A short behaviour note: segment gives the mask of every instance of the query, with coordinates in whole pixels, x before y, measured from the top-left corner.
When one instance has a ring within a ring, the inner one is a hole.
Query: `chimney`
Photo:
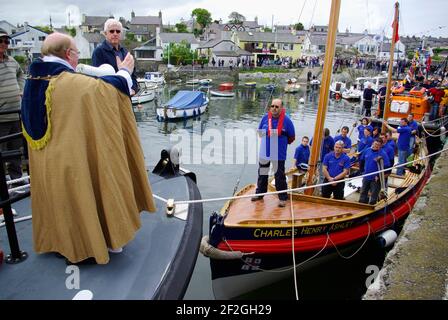
[[[131,19],[135,18],[135,13],[132,9],[131,14]]]
[[[254,20],[257,25],[258,25],[258,17],[256,16]]]

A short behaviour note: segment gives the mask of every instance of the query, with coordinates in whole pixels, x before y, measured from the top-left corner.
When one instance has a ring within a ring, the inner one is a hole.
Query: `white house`
[[[8,52],[12,56],[20,55],[18,56],[25,56],[33,59],[39,57],[41,53],[41,49],[43,41],[45,40],[48,34],[44,32],[25,23],[24,26],[23,31],[11,35],[11,41]]]
[[[199,43],[196,39],[193,34],[189,33],[160,33],[157,27],[156,33],[156,37],[149,40],[139,47],[134,49],[134,54],[137,60],[149,60],[162,61],[163,57],[163,52],[167,49],[170,44],[177,44],[186,43],[190,50],[195,51],[199,47]]]
[[[376,59],[386,59],[386,60],[390,59],[390,51],[391,43],[383,43],[379,45],[376,57],[378,58]],[[394,59],[396,60],[401,59],[405,59],[406,57],[406,49],[404,44],[400,41],[398,41],[395,45],[394,55]]]
[[[361,34],[353,34],[347,33],[345,34],[338,34],[336,42],[338,47],[342,47],[344,49],[356,48],[359,53],[366,55],[376,55],[378,48],[378,42],[374,40],[374,39],[371,35],[365,34],[359,35]]]
[[[91,59],[94,49],[104,41],[105,37],[103,34],[96,32],[85,32],[87,33],[82,32],[80,28],[76,28],[76,36],[74,37],[75,41],[77,47],[80,52],[79,59]]]
[[[249,61],[253,55],[253,54],[238,47],[235,42],[229,39],[213,39],[203,43],[198,47],[198,52],[199,56],[207,57],[209,61],[209,65],[212,66],[212,62],[214,59],[216,67],[219,60],[224,60],[224,66],[229,66],[230,61],[232,60],[233,66],[237,66],[237,61],[239,58],[241,62],[244,58],[244,60]]]
[[[0,29],[2,29],[4,30],[10,35],[14,33],[16,33],[18,28],[7,21],[5,20],[0,20]]]

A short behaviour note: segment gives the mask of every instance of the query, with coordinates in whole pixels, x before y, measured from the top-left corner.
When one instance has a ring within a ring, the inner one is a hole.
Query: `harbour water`
[[[225,131],[230,129],[255,130],[272,97],[282,98],[296,129],[296,141],[288,147],[288,159],[286,167],[291,167],[295,148],[300,144],[301,138],[305,135],[313,137],[319,91],[304,87],[297,94],[285,94],[278,89],[272,93],[261,88],[238,87],[234,98],[211,98],[208,111],[199,118],[173,123],[158,122],[156,118],[155,107],[166,101],[180,89],[191,90],[191,87],[175,86],[167,85],[156,100],[134,107],[147,165],[154,165],[158,160],[162,149],[176,145],[180,136],[186,136],[194,140],[202,137],[202,144],[196,143],[191,144],[189,161],[180,165],[196,173],[199,187],[203,198],[223,197],[232,195],[239,179],[238,189],[249,183],[256,183],[258,166],[246,156],[244,163],[227,161],[224,154],[225,139],[215,139],[220,134],[225,138]],[[366,288],[366,280],[369,276],[365,268],[370,265],[381,267],[385,252],[374,247],[366,247],[348,261],[339,257],[329,264],[300,275],[297,282],[301,299],[360,299]],[[338,101],[330,100],[325,126],[329,128],[332,136],[343,126],[347,126],[351,129],[356,120],[361,118],[361,109],[359,103],[350,103],[344,100]],[[184,299],[200,299],[207,300],[214,299],[209,262],[207,258],[200,254],[188,289]],[[294,299],[294,280],[291,278],[243,297],[247,299]],[[224,202],[204,203],[204,235],[208,234],[208,219],[211,212],[220,210]],[[244,143],[244,139],[237,139],[235,149],[239,151],[238,144]],[[207,154],[212,154],[214,162],[204,158]],[[358,133],[353,130],[352,140],[356,141]],[[242,148],[247,151],[250,140]],[[306,103],[299,103],[299,98],[304,98]]]

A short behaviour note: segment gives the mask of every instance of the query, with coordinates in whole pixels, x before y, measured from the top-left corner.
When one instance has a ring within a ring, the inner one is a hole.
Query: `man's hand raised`
[[[131,75],[134,69],[134,60],[133,56],[129,53],[128,53],[122,62],[118,56],[116,57],[117,65],[118,69],[125,69]]]

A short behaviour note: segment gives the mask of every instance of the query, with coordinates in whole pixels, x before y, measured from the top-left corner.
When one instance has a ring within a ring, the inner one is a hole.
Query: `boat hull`
[[[221,260],[217,258],[210,258],[214,291],[217,298],[232,298],[273,283],[288,276],[288,272],[279,272],[279,269],[292,268],[292,235],[294,235],[294,250],[296,258],[296,265],[306,261],[297,271],[302,271],[324,261],[334,255],[336,251],[348,250],[353,247],[359,248],[362,243],[374,238],[383,231],[402,225],[410,211],[415,204],[430,174],[431,169],[427,168],[419,182],[412,187],[402,192],[402,196],[388,206],[379,208],[368,215],[354,219],[338,222],[311,226],[285,227],[245,227],[240,226],[232,227],[224,225],[224,219],[212,218],[210,243],[222,251],[240,251],[247,254],[242,259],[226,260]],[[306,260],[314,257],[311,261]]]
[[[138,95],[134,96],[131,98],[132,104],[139,104],[147,102],[154,100],[155,96],[155,91],[153,90],[143,90],[145,91],[141,91]]]
[[[168,107],[164,107],[156,108],[157,118],[160,121],[181,120],[193,117],[199,116],[207,111],[208,105],[208,99],[207,102],[199,107],[190,108],[186,109],[179,109]]]

